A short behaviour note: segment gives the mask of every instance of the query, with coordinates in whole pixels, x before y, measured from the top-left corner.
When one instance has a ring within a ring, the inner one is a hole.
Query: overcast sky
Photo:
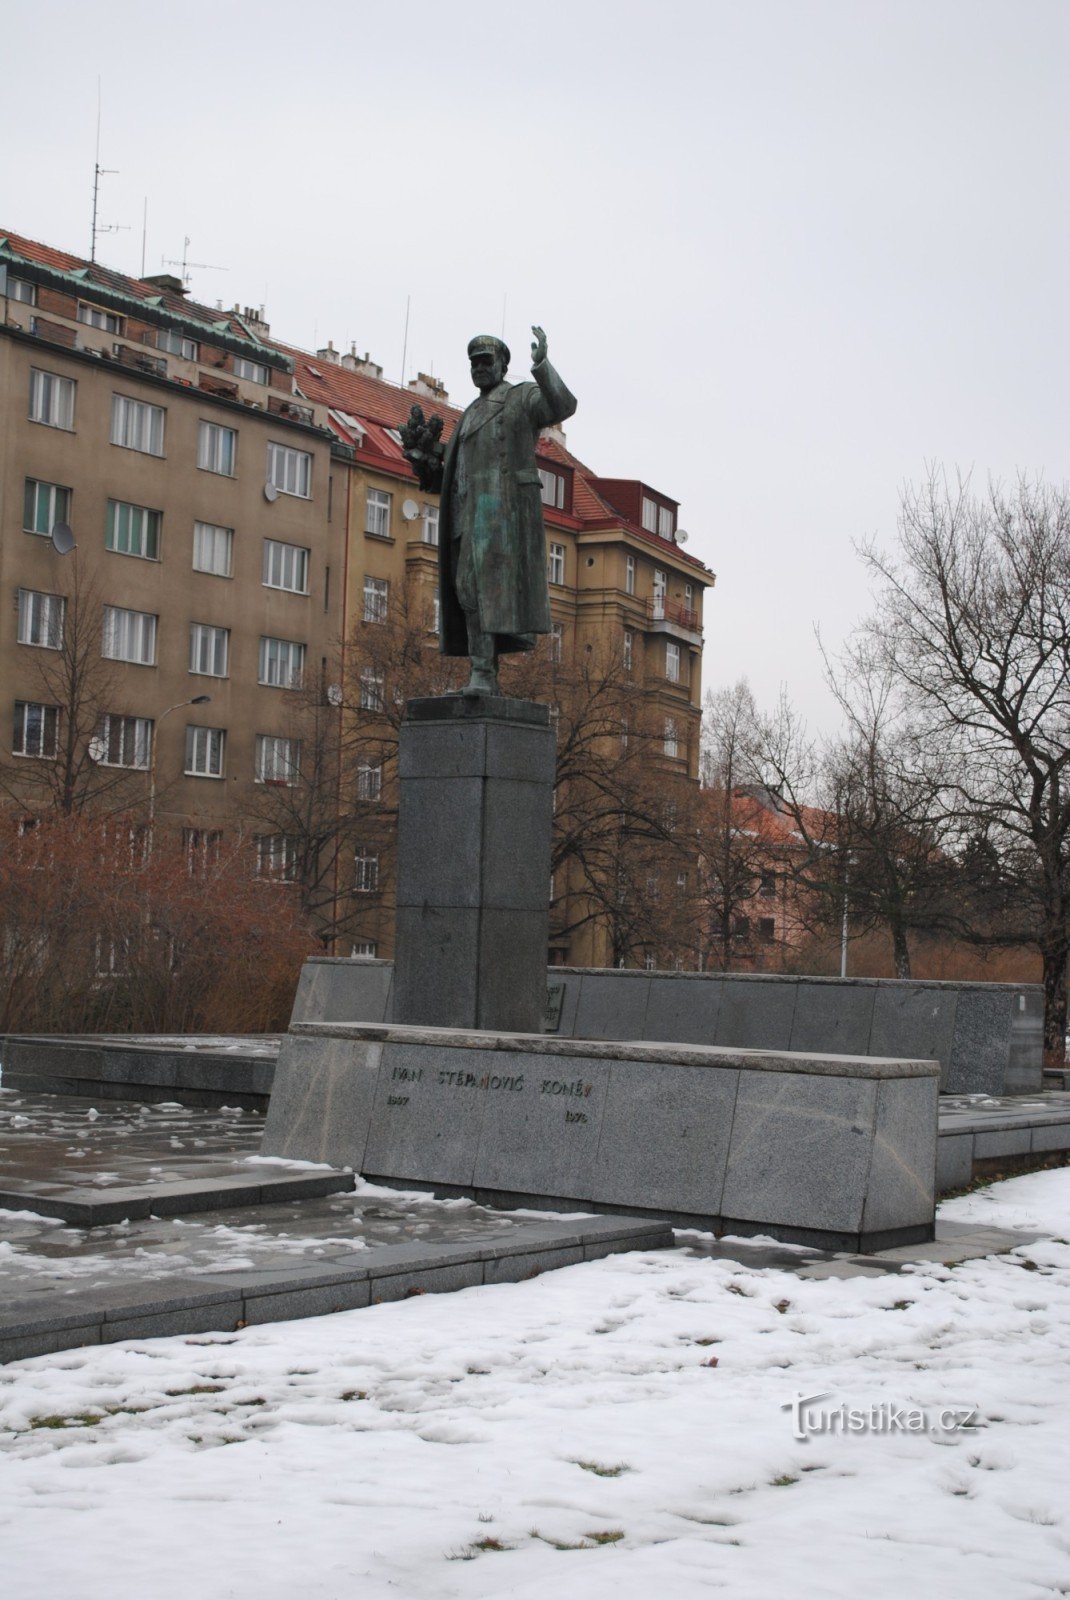
[[[718,573],[706,610],[705,685],[719,688],[745,673],[764,704],[784,685],[815,728],[833,726],[812,627],[835,645],[869,605],[851,540],[894,535],[898,490],[931,459],[986,475],[1068,477],[1068,204],[1070,7],[1065,0],[592,0],[293,3],[148,5],[111,0],[106,8],[39,0],[7,11],[4,32],[7,156],[0,184],[0,226],[88,256],[99,73],[103,105],[101,219],[129,229],[101,237],[98,259],[130,273],[141,272],[143,202],[148,197],[146,271],[190,254],[193,292],[202,301],[264,305],[275,335],[302,346],[353,341],[399,380],[410,296],[406,376],[432,369],[462,404],[471,396],[464,349],[474,331],[502,331],[515,352],[511,378],[526,377],[531,322],[548,329],[551,358],[580,400],[567,437],[577,454],[605,476],[638,477],[679,500],[690,549]]]

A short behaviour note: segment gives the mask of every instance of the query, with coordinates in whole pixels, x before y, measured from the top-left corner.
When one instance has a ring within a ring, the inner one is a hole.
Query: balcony
[[[698,612],[679,603],[656,595],[647,605],[646,629],[648,633],[665,634],[682,639],[691,644],[701,645],[702,639],[701,621]]]

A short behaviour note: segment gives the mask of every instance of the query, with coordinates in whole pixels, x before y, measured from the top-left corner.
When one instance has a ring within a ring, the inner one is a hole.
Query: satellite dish
[[[330,704],[335,707],[341,706],[343,699],[343,694],[341,686],[337,684],[330,684],[326,691],[327,699]]]
[[[69,525],[64,522],[59,522],[54,525],[51,534],[51,542],[54,549],[59,555],[65,555],[75,548],[75,540],[72,530]]]
[[[263,492],[265,500],[271,503],[275,502],[278,497],[279,490],[272,482],[268,481],[264,486]]]
[[[685,530],[679,529],[676,532],[675,538],[677,543],[682,545],[687,543],[689,535]]]
[[[92,761],[99,764],[104,759],[107,749],[104,739],[99,735],[94,735],[88,742],[87,750]]]
[[[408,522],[415,520],[420,515],[420,508],[418,503],[410,498],[408,498],[403,501],[401,509],[403,518]]]

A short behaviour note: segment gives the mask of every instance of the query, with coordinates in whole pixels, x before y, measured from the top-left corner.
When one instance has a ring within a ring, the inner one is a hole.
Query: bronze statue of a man
[[[510,358],[508,346],[494,336],[476,336],[468,346],[472,380],[481,393],[464,413],[444,450],[440,438],[443,423],[436,416],[426,421],[421,407],[415,404],[401,432],[404,450],[424,491],[441,493],[439,560],[440,650],[445,655],[469,655],[472,672],[465,693],[498,694],[497,662],[499,654],[534,649],[537,635],[551,632],[540,477],[536,465],[536,442],[541,429],[572,416],[577,402],[548,361],[546,334],[533,326],[532,382],[512,385],[504,381]]]

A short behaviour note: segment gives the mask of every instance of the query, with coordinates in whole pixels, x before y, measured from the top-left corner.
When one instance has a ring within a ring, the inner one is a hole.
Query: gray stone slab
[[[1032,1128],[1031,1149],[1036,1152],[1049,1152],[1070,1149],[1070,1122],[1057,1122]]]
[[[563,987],[560,1021],[555,1033],[559,1037],[567,1037],[575,1035],[576,1030],[575,1025],[582,984],[582,978],[580,974],[571,970],[550,968],[547,977],[552,981],[561,983]]]
[[[612,1064],[590,1197],[605,1202],[703,1214],[715,1219],[720,1213],[739,1073],[735,1070],[710,1070],[652,1063],[622,1062]]]
[[[315,1019],[329,1022],[354,1020],[385,1021],[388,1014],[389,995],[393,977],[393,963],[354,960],[345,964],[337,963],[326,969],[320,1013]]]
[[[973,1171],[973,1137],[972,1133],[939,1136],[937,1143],[937,1193],[944,1194],[965,1187],[971,1182]]]
[[[485,784],[480,903],[484,909],[528,910],[548,913],[552,818],[552,784],[489,778]],[[545,937],[536,964],[539,986],[546,985]]]
[[[482,868],[484,783],[480,777],[447,779],[410,777],[401,785],[398,830],[397,907],[476,908],[480,903]]]
[[[581,1263],[585,1258],[583,1246],[573,1246],[528,1253],[515,1253],[486,1261],[484,1268],[484,1283],[495,1284],[523,1281],[537,1276],[545,1271]]]
[[[492,722],[487,725],[486,740],[486,775],[493,779],[520,779],[552,788],[555,779],[556,739],[553,730],[549,728],[507,726]]]
[[[858,1080],[769,1075],[758,1071],[741,1071],[723,1200],[723,1215],[727,1218],[792,1228],[858,1235],[861,1229],[876,1111],[877,1084]]]
[[[958,997],[951,1057],[946,1078],[942,1074],[941,1087],[945,1092],[1001,1094],[1010,1050],[1012,995],[1008,990],[971,988],[963,985]]]
[[[77,1346],[97,1345],[101,1343],[101,1325],[82,1327],[75,1338],[72,1331],[43,1330],[7,1338],[0,1334],[0,1363],[33,1358],[59,1352]]]
[[[583,1250],[584,1260],[600,1259],[612,1254],[632,1250],[649,1250],[675,1247],[675,1240],[672,1228],[668,1223],[653,1225],[649,1231],[601,1239],[595,1238],[584,1241]]]
[[[645,1016],[651,980],[648,973],[621,972],[617,973],[584,973],[573,1030],[576,1038],[619,1039],[643,1039],[645,1035]]]
[[[974,1161],[1004,1156],[1023,1154],[1030,1150],[1032,1130],[1027,1127],[1013,1129],[1009,1128],[991,1131],[977,1132],[974,1136]]]
[[[856,1055],[869,1053],[872,1018],[877,990],[876,985],[856,981],[845,983],[797,983],[790,1041],[790,1050],[806,1053],[810,1051]]]
[[[958,994],[957,986],[882,982],[876,986],[869,1050],[873,1055],[896,1056],[939,1060],[945,1069],[950,1061]]]
[[[715,1046],[723,983],[719,977],[697,976],[693,979],[669,974],[655,974],[650,977],[643,1036],[652,1041],[678,1041]]]
[[[105,1322],[101,1330],[100,1342],[108,1343],[130,1338],[150,1338],[218,1331],[231,1331],[243,1321],[244,1304],[238,1299],[204,1307],[165,1312],[154,1312],[124,1319]]]
[[[417,1268],[388,1275],[376,1275],[370,1282],[371,1304],[386,1303],[418,1295],[453,1292],[483,1284],[484,1278],[484,1262],[478,1260]]]
[[[504,1076],[523,1075],[522,1089],[486,1096],[483,1123],[473,1181],[477,1187],[581,1201],[592,1197],[593,1181],[610,1072],[607,1062],[583,1057],[551,1061],[503,1053],[499,1072]]]
[[[884,1080],[877,1087],[876,1135],[873,1145],[863,1216],[863,1233],[880,1234],[894,1228],[934,1224],[938,1099],[936,1079]]]
[[[721,1001],[718,1018],[716,1044],[763,1050],[789,1050],[798,982],[790,980],[773,984],[729,976],[723,979]]]
[[[383,1046],[377,1043],[323,1035],[312,1038],[291,1034],[283,1041],[260,1151],[265,1155],[324,1162],[361,1169]]]
[[[476,1027],[488,1029],[508,1027],[511,1031],[541,1033],[545,1011],[545,952],[547,940],[548,909],[545,894],[542,907],[534,912],[484,908],[479,919],[477,991],[474,1019]]]
[[[261,1201],[259,1180],[218,1179],[209,1181],[190,1180],[161,1184],[149,1193],[150,1216],[178,1216],[219,1209],[223,1206],[235,1207],[257,1205]]]
[[[480,917],[477,909],[443,909],[429,904],[410,907],[399,904],[396,915],[396,937],[398,953],[395,969],[395,1015],[401,1023],[449,1027],[471,1027],[475,1025],[478,987]]]
[[[400,779],[444,779],[482,777],[487,767],[487,722],[473,722],[466,725],[452,723],[406,724],[404,737],[399,744],[398,769]]]
[[[496,1095],[514,1093],[502,1084],[518,1074],[511,1060],[489,1052],[457,1050],[428,1051],[417,1046],[391,1044],[385,1047],[362,1170],[366,1174],[469,1186],[475,1181],[476,1158],[486,1103]]]
[[[317,1316],[366,1307],[370,1302],[370,1283],[367,1276],[332,1285],[277,1290],[245,1298],[243,1320],[249,1325]]]

